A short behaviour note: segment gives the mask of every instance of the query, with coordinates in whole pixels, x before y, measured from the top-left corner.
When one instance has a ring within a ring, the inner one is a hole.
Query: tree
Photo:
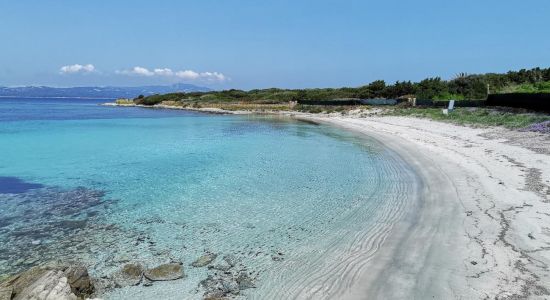
[[[438,96],[443,94],[448,93],[448,88],[445,82],[439,77],[429,78],[425,79],[418,83],[417,94],[417,98],[430,100],[434,99]]]

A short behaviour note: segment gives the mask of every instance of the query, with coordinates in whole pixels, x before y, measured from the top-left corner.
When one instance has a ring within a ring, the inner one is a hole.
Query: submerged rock
[[[239,289],[242,290],[256,287],[252,278],[249,277],[247,273],[243,272],[241,272],[237,278],[236,281],[238,284]]]
[[[142,281],[143,273],[143,267],[139,264],[125,264],[122,269],[115,273],[113,277],[113,281],[114,281],[116,286],[121,287],[131,286],[138,285]]]
[[[203,280],[198,284],[205,290],[204,295],[204,299],[222,299],[229,295],[237,295],[240,293],[238,284],[232,277],[228,276],[226,277],[209,275],[206,279]]]
[[[68,266],[48,266],[34,267],[28,270],[13,276],[0,284],[0,299],[17,300],[27,299],[40,300],[56,299],[63,300],[74,300],[87,297],[94,292],[94,287],[85,267],[78,265],[72,265]]]
[[[168,264],[164,264],[144,272],[144,276],[148,279],[152,281],[166,281],[179,279],[184,277],[184,274],[182,265],[177,263],[172,263]]]
[[[203,267],[208,265],[214,261],[216,259],[217,255],[218,254],[207,252],[196,260],[191,264],[194,267]]]
[[[212,266],[208,266],[209,269],[214,269],[220,271],[225,272],[231,269],[232,267],[231,265],[227,264],[219,264]]]
[[[233,267],[238,264],[239,260],[236,256],[232,254],[228,254],[223,257],[223,259],[229,266]]]

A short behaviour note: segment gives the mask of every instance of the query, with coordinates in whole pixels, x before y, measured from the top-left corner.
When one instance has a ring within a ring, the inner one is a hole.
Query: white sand
[[[353,260],[344,259],[342,265],[352,261],[355,266],[348,266],[345,271],[329,275],[341,287],[334,289],[333,284],[324,280],[323,287],[300,286],[295,291],[290,287],[284,291],[285,299],[550,299],[550,137],[534,133],[519,132],[496,128],[471,128],[421,119],[400,117],[378,117],[368,113],[352,113],[348,116],[284,112],[279,114],[328,123],[373,137],[392,149],[413,166],[423,182],[420,200],[410,205],[408,210],[385,239],[375,253],[354,254]],[[251,113],[247,112],[232,112],[215,109],[209,110],[197,110],[218,113]]]
[[[476,129],[420,119],[396,117],[377,117],[357,118],[298,114],[299,117],[326,122],[375,137],[397,152],[414,166],[424,182],[423,197],[394,230],[376,255],[363,266],[358,275],[338,274],[337,276],[349,276],[350,287],[344,294],[334,295],[324,294],[314,298],[347,299],[549,299],[550,293],[550,155],[536,153],[528,148],[548,153],[550,143],[548,138],[538,137],[545,144],[531,145],[519,136],[529,135],[501,129]]]

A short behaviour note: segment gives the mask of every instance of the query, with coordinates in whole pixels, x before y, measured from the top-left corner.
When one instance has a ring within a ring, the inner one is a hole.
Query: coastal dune
[[[550,259],[550,160],[548,154],[550,140],[536,134],[526,139],[530,133],[519,133],[501,129],[484,129],[463,127],[426,120],[397,117],[375,117],[363,118],[308,115],[299,115],[295,117],[327,123],[373,137],[395,151],[410,164],[421,179],[420,191],[400,220],[395,223],[379,251],[364,255],[359,270],[347,271],[333,275],[334,280],[347,283],[350,288],[343,290],[326,290],[313,296],[302,290],[294,298],[363,299],[545,299],[550,295],[550,273],[548,266]]]

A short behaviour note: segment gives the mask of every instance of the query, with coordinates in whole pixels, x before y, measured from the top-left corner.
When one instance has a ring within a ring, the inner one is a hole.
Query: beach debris
[[[209,252],[207,252],[196,260],[191,264],[194,267],[203,267],[208,265],[214,261],[216,259],[217,255],[217,254]]]
[[[148,270],[144,272],[144,276],[148,279],[152,281],[165,281],[176,280],[184,277],[183,266],[178,263],[170,263],[168,264],[164,264]]]
[[[113,277],[113,281],[114,281],[117,287],[122,287],[139,285],[141,283],[143,276],[143,271],[144,273],[143,267],[139,264],[127,264],[122,267],[122,269],[115,273]]]
[[[37,266],[9,278],[0,284],[0,299],[48,299],[71,300],[82,299],[92,295],[94,291],[94,287],[85,267],[77,264],[73,265],[45,266]]]

